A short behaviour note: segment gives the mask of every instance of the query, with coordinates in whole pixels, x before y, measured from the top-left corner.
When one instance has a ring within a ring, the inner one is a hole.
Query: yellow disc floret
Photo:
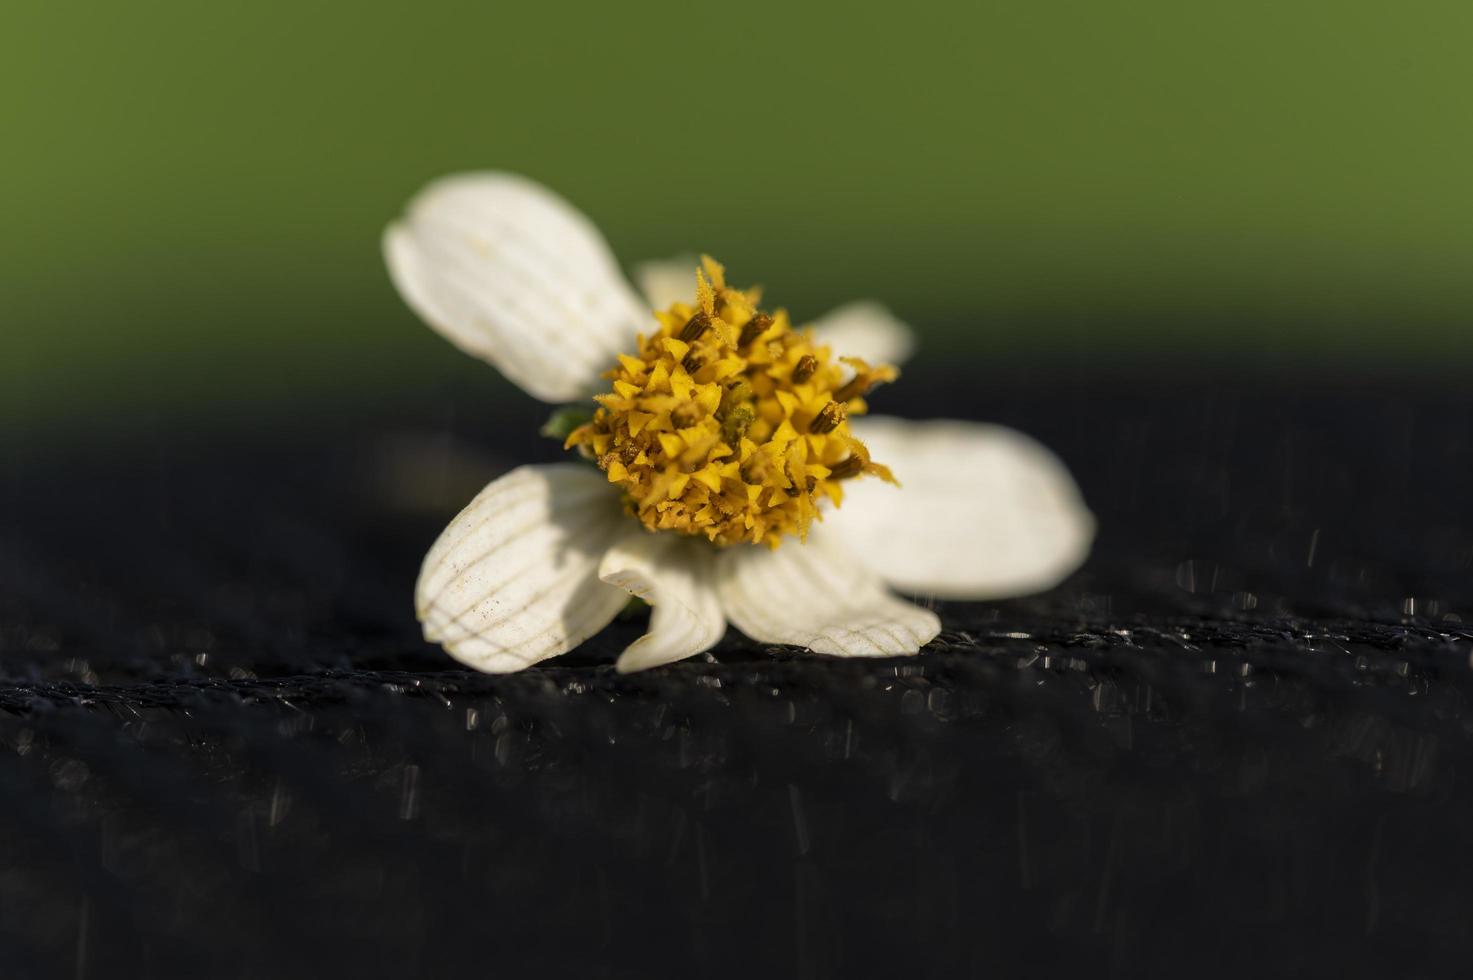
[[[591,421],[572,432],[566,443],[592,455],[611,481],[623,488],[627,507],[649,528],[704,536],[719,546],[751,541],[776,547],[785,534],[805,535],[823,497],[839,506],[843,499],[842,481],[870,474],[894,481],[851,433],[846,418],[866,412],[865,393],[876,384],[896,377],[893,367],[873,367],[854,357],[835,361],[828,347],[817,344],[807,331],[794,330],[784,310],[767,313],[758,308],[759,292],[727,288],[722,267],[707,257],[697,275],[695,304],[677,303],[656,315],[661,327],[650,336],[640,336],[636,355],[620,355],[618,366],[608,373],[613,390],[595,397],[600,406]]]

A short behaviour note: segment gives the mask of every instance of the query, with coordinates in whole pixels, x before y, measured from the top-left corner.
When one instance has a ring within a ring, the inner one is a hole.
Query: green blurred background
[[[624,261],[705,249],[802,316],[859,295],[880,297],[921,329],[930,350],[984,357],[1241,353],[1461,366],[1473,353],[1473,183],[1470,178],[1473,6],[1465,2],[1053,2],[839,5],[313,3],[7,4],[0,16],[0,214],[0,405],[11,428],[234,406],[299,404],[319,396],[379,396],[477,369],[415,321],[390,289],[378,254],[380,229],[425,181],[452,170],[517,169],[551,185],[595,217]]]

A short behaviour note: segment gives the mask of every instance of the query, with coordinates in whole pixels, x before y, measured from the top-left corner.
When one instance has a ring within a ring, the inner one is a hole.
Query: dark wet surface
[[[419,640],[408,600],[420,556],[439,529],[501,461],[547,458],[535,405],[478,405],[476,391],[430,392],[423,400],[300,414],[267,424],[157,427],[82,448],[15,448],[0,480],[0,933],[6,976],[563,976],[821,976],[1462,975],[1473,953],[1473,669],[1473,394],[1453,375],[1412,377],[1073,366],[1002,371],[976,380],[919,368],[880,408],[918,417],[940,413],[1016,424],[1053,446],[1073,467],[1103,530],[1090,565],[1052,594],[1014,602],[940,607],[946,631],[919,659],[836,663],[727,638],[712,658],[621,678],[608,665],[639,625],[620,622],[579,653],[518,676],[471,675]]]

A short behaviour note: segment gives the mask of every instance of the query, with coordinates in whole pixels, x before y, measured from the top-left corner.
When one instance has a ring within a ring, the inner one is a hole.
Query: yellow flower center
[[[613,389],[595,398],[600,405],[591,421],[572,432],[565,445],[590,453],[611,482],[623,488],[627,507],[649,528],[704,536],[719,546],[751,541],[776,547],[785,534],[805,536],[823,498],[842,504],[842,481],[870,474],[894,482],[887,468],[871,460],[865,447],[852,435],[846,418],[866,412],[865,394],[873,385],[896,377],[893,367],[872,367],[856,357],[834,360],[828,347],[817,345],[807,330],[795,331],[783,309],[769,314],[758,308],[759,292],[728,289],[721,265],[704,257],[693,305],[678,303],[656,314],[661,328],[650,337],[640,336],[636,355],[619,355],[619,365],[608,373]]]

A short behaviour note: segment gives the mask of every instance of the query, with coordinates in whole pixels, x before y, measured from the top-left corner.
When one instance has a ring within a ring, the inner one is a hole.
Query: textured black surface
[[[1473,955],[1473,857],[1465,832],[1473,805],[1473,465],[1473,396],[1451,375],[1405,378],[1080,365],[993,372],[981,379],[917,369],[881,408],[915,416],[946,414],[1010,422],[1044,439],[1071,464],[1102,524],[1091,563],[1057,591],[1023,601],[941,607],[946,632],[918,659],[858,663],[821,660],[728,637],[713,657],[622,679],[607,664],[639,626],[620,622],[579,653],[518,676],[474,676],[419,641],[408,601],[418,560],[440,527],[498,465],[550,455],[534,436],[538,407],[477,404],[477,392],[428,392],[422,400],[201,429],[182,420],[72,448],[12,447],[0,486],[0,930],[5,976],[454,976],[517,975],[670,976],[1247,975],[1460,976]]]

